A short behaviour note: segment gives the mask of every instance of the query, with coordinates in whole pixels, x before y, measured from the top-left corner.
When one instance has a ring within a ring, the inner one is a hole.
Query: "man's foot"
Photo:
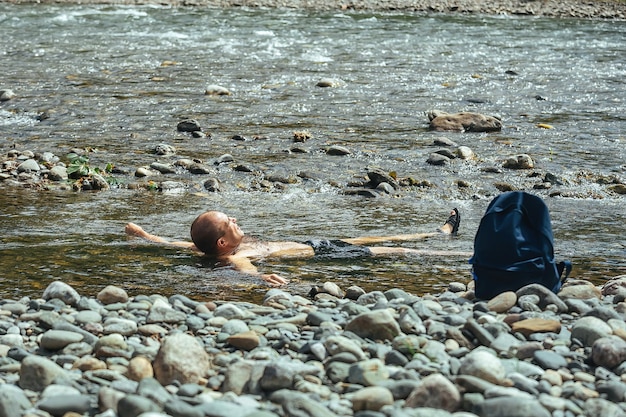
[[[445,234],[449,234],[454,236],[457,235],[461,220],[460,214],[457,208],[455,208],[450,212],[450,216],[441,228],[439,228],[439,231]]]

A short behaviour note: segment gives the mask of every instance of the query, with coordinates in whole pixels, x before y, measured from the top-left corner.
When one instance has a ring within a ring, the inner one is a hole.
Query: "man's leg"
[[[399,247],[384,247],[374,246],[369,248],[373,256],[409,255],[443,256],[451,256],[470,257],[473,252],[456,251],[440,250],[418,249]]]
[[[451,211],[449,216],[445,223],[439,228],[437,232],[395,235],[389,236],[380,236],[378,237],[374,236],[346,239],[341,239],[342,241],[356,245],[366,245],[394,241],[407,241],[422,240],[431,237],[443,234],[453,235],[457,234],[461,219],[459,211],[456,208]]]

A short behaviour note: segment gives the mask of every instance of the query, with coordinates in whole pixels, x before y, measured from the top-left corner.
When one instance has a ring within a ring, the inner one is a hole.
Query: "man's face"
[[[241,229],[237,223],[237,219],[226,215],[222,214],[220,221],[227,223],[226,228],[226,232],[222,238],[226,241],[229,247],[236,248],[241,242],[245,234]]]

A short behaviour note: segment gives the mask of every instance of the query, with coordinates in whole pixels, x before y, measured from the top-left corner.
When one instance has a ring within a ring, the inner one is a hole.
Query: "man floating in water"
[[[233,266],[235,270],[260,277],[270,285],[279,286],[288,283],[286,279],[276,274],[260,274],[252,261],[269,257],[307,258],[315,256],[338,258],[351,258],[367,256],[387,256],[401,254],[439,254],[435,251],[399,247],[377,246],[365,246],[385,242],[421,240],[438,235],[457,235],[461,219],[459,211],[455,208],[451,211],[447,220],[436,232],[382,236],[375,236],[335,240],[310,240],[304,243],[288,241],[263,241],[247,237],[238,224],[236,219],[218,211],[208,211],[198,216],[191,225],[191,242],[183,241],[169,241],[161,237],[148,233],[141,227],[133,223],[128,223],[125,228],[127,234],[145,239],[149,241],[190,249],[215,258]]]

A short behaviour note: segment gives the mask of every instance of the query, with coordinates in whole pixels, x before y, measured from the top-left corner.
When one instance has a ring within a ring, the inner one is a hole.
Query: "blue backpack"
[[[472,272],[475,283],[475,295],[481,299],[489,299],[505,291],[515,291],[528,284],[539,283],[556,293],[560,290],[561,286],[571,271],[571,264],[566,261],[556,264],[554,257],[553,236],[548,208],[542,199],[534,195],[523,192],[514,191],[501,194],[492,200],[480,222],[474,241],[474,253],[468,262],[473,265]],[[561,280],[564,269],[567,273]]]

